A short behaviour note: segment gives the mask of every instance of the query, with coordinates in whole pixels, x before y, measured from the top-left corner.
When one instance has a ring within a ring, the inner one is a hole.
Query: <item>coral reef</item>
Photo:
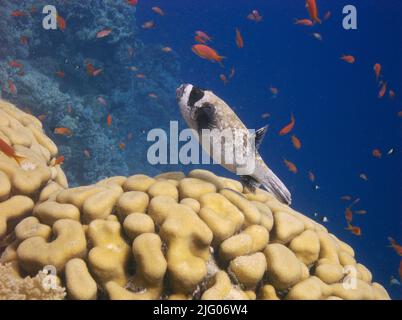
[[[260,189],[249,194],[238,181],[218,176],[211,172],[199,169],[193,170],[187,175],[181,172],[169,172],[152,177],[139,174],[128,177],[119,176],[103,179],[93,185],[69,188],[63,172],[55,162],[58,149],[43,132],[40,121],[8,103],[0,102],[0,134],[24,159],[20,165],[14,160],[0,152],[0,238],[1,242],[0,275],[0,297],[12,299],[22,298],[63,298],[65,289],[68,299],[269,299],[389,299],[387,292],[380,284],[373,282],[371,272],[356,261],[354,250],[332,234],[323,226],[278,201],[274,196]],[[55,284],[50,289],[44,285],[43,270],[50,266],[55,270]]]
[[[100,178],[118,174],[126,175],[134,170],[151,172],[152,168],[146,166],[143,139],[137,139],[147,130],[175,118],[176,105],[173,93],[178,83],[178,63],[174,53],[164,53],[158,45],[144,45],[138,38],[138,30],[136,26],[135,7],[127,5],[125,1],[110,1],[96,0],[83,2],[55,0],[49,1],[19,1],[5,0],[1,2],[0,19],[0,72],[1,96],[37,116],[43,115],[46,132],[58,145],[61,153],[68,160],[64,168],[72,186],[94,183]],[[67,24],[64,30],[43,30],[42,25],[42,8],[46,5],[54,5]],[[68,127],[73,133],[71,137],[53,135],[53,127]],[[88,63],[103,71],[96,77],[89,75],[86,69]],[[112,31],[109,36],[101,39],[96,38],[96,32],[110,27]],[[107,128],[106,119],[109,113],[113,116],[113,125]],[[24,15],[16,18],[10,14],[15,10],[22,11]],[[12,94],[7,81],[13,81],[16,92]],[[118,145],[122,141],[128,146],[125,150],[120,150]],[[16,61],[22,68],[12,67],[9,61]],[[145,79],[136,78],[137,74],[145,74]],[[157,98],[148,97],[151,92],[157,94]],[[127,140],[129,134],[134,137]],[[62,76],[56,74],[63,71]]]

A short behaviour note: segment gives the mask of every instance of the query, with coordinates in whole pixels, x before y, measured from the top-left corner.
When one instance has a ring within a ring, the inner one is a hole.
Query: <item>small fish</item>
[[[225,86],[228,82],[228,79],[227,78],[224,74],[220,74],[219,79],[220,77],[220,79],[223,83]]]
[[[164,52],[168,53],[173,51],[172,48],[165,46],[167,47],[163,47],[161,50]]]
[[[351,55],[343,55],[339,58],[342,60],[350,64],[354,64],[355,62],[355,57]]]
[[[395,277],[391,276],[390,279],[390,286],[396,286],[394,285],[400,286],[401,284]]]
[[[99,68],[100,69],[95,69],[92,74],[94,77],[95,77],[102,73],[103,71],[103,69]]]
[[[295,174],[298,172],[296,165],[292,162],[287,160],[288,159],[284,159],[284,162],[287,167],[289,171]]]
[[[387,83],[382,81],[380,84],[381,84],[381,86],[378,94],[378,98],[382,98],[384,97],[387,90]]]
[[[356,214],[363,215],[367,214],[367,211],[365,210],[357,210],[353,212]]]
[[[161,16],[164,16],[165,14],[163,10],[159,7],[155,6],[156,7],[152,7],[151,10],[155,13]]]
[[[109,36],[112,31],[112,29],[104,29],[102,30],[98,32],[97,31],[96,38],[103,38]]]
[[[394,90],[390,89],[389,92],[389,97],[390,99],[394,99],[395,98],[395,94]]]
[[[235,69],[232,65],[229,76],[229,79],[232,79],[234,77],[235,73]]]
[[[344,195],[346,196],[342,196],[340,199],[343,201],[351,201],[352,199],[352,197],[348,195]]]
[[[85,149],[83,152],[85,156],[85,157],[90,158],[91,156],[90,152],[89,151]]]
[[[313,215],[314,217],[318,217],[319,215],[316,211]]]
[[[128,66],[130,67],[126,67],[131,71],[135,71],[134,72],[138,71],[138,67],[134,66]]]
[[[148,21],[142,24],[141,27],[144,29],[151,29],[155,28],[156,25],[154,21],[153,20],[149,20],[151,21]]]
[[[299,139],[296,135],[292,135],[291,137],[291,141],[293,145],[296,150],[300,150],[302,145],[301,146],[301,141]]]
[[[318,185],[314,185],[313,190],[315,191],[320,189],[320,186]]]
[[[94,76],[93,75],[95,69],[92,63],[86,63],[85,67],[87,72],[90,76]]]
[[[9,91],[12,95],[16,95],[17,93],[17,89],[13,81],[11,79],[7,81],[9,82],[8,83]]]
[[[56,167],[56,165],[60,165],[64,163],[65,157],[62,155],[61,155],[57,157],[54,164]]]
[[[139,74],[137,74],[136,77],[140,79],[143,79],[147,77],[143,74],[141,73]]]
[[[329,19],[330,18],[332,14],[331,11],[327,11],[324,16],[323,20],[325,21]]]
[[[390,247],[393,248],[396,253],[400,256],[402,256],[402,245],[399,245],[392,237],[388,237],[388,241],[390,242]]]
[[[54,134],[56,134],[66,136],[72,136],[72,132],[71,129],[70,129],[66,127],[58,127],[54,129]]]
[[[0,151],[2,152],[9,157],[15,159],[19,165],[26,158],[18,155],[17,155],[13,147],[12,147],[5,141],[1,138],[0,139]]]
[[[312,20],[308,19],[295,19],[294,22],[294,24],[298,25],[307,26],[311,27],[314,24]]]
[[[323,216],[321,220],[323,223],[329,222],[329,219],[325,216]]]
[[[317,5],[315,0],[306,0],[306,7],[310,16],[311,20],[315,22],[320,24],[321,22],[321,21],[318,16],[318,10]]]
[[[379,80],[381,73],[381,64],[377,63],[375,63],[373,68],[376,78],[377,82]]]
[[[105,99],[101,96],[100,95],[97,99],[98,103],[104,106],[107,106],[107,103]]]
[[[387,155],[389,156],[394,154],[395,152],[394,148],[392,148],[388,150]]]
[[[349,208],[351,207],[347,207],[345,210],[345,218],[348,224],[350,224],[352,222],[353,218],[353,213],[351,209]]]
[[[192,51],[198,56],[203,59],[205,59],[212,62],[217,62],[222,65],[222,59],[224,59],[224,57],[219,55],[215,50],[206,45],[201,44],[197,44],[192,46]]]
[[[26,36],[21,36],[20,39],[20,43],[23,45],[27,45],[28,43],[28,37]]]
[[[11,60],[13,61],[9,61],[8,64],[11,67],[19,69],[23,67],[22,63],[19,62],[15,60]]]
[[[348,227],[344,229],[349,231],[353,234],[357,236],[361,236],[362,232],[361,233],[361,228],[356,226],[352,226],[350,223],[348,223]]]
[[[309,171],[308,174],[309,179],[311,182],[315,182],[316,178],[313,172],[311,171]]]
[[[66,22],[64,18],[61,16],[59,15],[58,14],[56,19],[58,28],[59,28],[64,32],[66,28]]]
[[[360,198],[356,198],[350,205],[349,208],[351,208],[355,205],[360,202]]]
[[[26,13],[22,11],[18,10],[13,10],[15,11],[12,11],[10,15],[13,17],[21,17],[26,15]]]
[[[204,41],[203,43],[207,42],[212,40],[212,36],[211,38],[206,32],[198,30],[198,31],[195,32],[196,37],[198,37]]]
[[[124,149],[125,151],[126,145],[124,142],[120,142],[118,145],[119,148],[121,148],[119,149],[123,151]]]
[[[244,41],[242,36],[238,28],[236,28],[236,34],[235,41],[238,48],[243,48],[244,46]]]
[[[382,155],[381,151],[378,149],[374,149],[372,152],[372,156],[376,158],[381,159]]]
[[[126,0],[127,4],[131,6],[136,6],[138,4],[138,0]]]
[[[110,127],[112,123],[112,116],[109,114],[107,117],[107,126]]]
[[[322,35],[321,34],[316,32],[317,33],[314,33],[312,34],[315,39],[321,41],[322,41]]]
[[[278,95],[279,91],[280,90],[276,87],[274,87],[271,85],[269,89],[272,95],[275,97]]]
[[[194,40],[199,43],[204,44],[206,43],[206,40],[199,36],[196,36],[195,35]]]
[[[286,125],[279,131],[279,135],[285,135],[287,134],[294,128],[295,124],[295,118],[292,112],[291,116],[291,120],[290,123]]]
[[[152,92],[148,94],[148,97],[155,99],[157,99],[158,98],[157,94],[156,94]]]
[[[366,181],[368,181],[368,178],[366,174],[362,173],[358,176],[363,180]]]
[[[247,15],[247,19],[252,20],[250,21],[258,22],[262,21],[262,17],[258,11],[254,9],[255,10],[251,10],[253,11]]]
[[[264,113],[260,116],[264,119],[265,119],[269,117],[270,117],[270,113],[266,112],[267,113]]]
[[[58,71],[54,73],[57,75],[55,76],[58,76],[60,78],[64,78],[65,76],[65,72],[63,71]]]

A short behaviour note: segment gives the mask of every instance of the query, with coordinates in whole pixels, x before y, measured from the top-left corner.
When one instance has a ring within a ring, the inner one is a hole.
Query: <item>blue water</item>
[[[371,270],[375,279],[386,286],[393,298],[402,299],[401,286],[390,287],[389,281],[391,274],[399,279],[398,270],[400,258],[388,245],[387,237],[391,236],[402,243],[402,186],[402,144],[402,119],[397,117],[397,112],[402,109],[400,100],[402,68],[402,3],[398,1],[317,1],[322,16],[328,10],[333,13],[330,19],[311,28],[293,25],[293,18],[308,18],[303,1],[190,1],[144,1],[138,5],[138,20],[144,21],[155,18],[150,8],[158,4],[166,11],[166,16],[157,19],[157,29],[141,31],[141,38],[148,42],[161,43],[171,46],[179,54],[183,80],[211,90],[228,102],[249,127],[258,128],[269,122],[269,130],[260,151],[269,165],[292,191],[294,207],[312,217],[314,212],[328,217],[329,221],[326,225],[332,232],[354,247],[358,260]],[[193,35],[195,30],[203,30],[214,38],[210,45],[225,57],[225,68],[201,59],[191,52],[190,47],[194,44]],[[362,199],[355,209],[366,209],[368,214],[354,217],[353,224],[361,227],[362,235],[357,237],[345,230],[344,210],[347,205],[339,199],[343,195],[351,195]],[[379,90],[372,67],[377,62],[382,64],[384,78],[396,93],[396,98],[392,101],[387,96],[382,99],[376,98]],[[300,151],[294,149],[288,136],[281,137],[277,134],[281,127],[289,122],[291,111],[297,120],[294,132],[303,143]],[[357,7],[357,30],[345,30],[342,26],[342,7],[351,3]],[[394,155],[376,159],[370,154],[374,148],[380,148],[384,154],[392,147],[396,150]],[[244,18],[253,9],[258,9],[264,20],[258,24]],[[232,65],[236,71],[234,78],[225,87],[218,75],[225,72],[227,76]],[[244,49],[238,49],[235,44],[235,27],[240,29],[244,39]],[[283,163],[285,157],[297,165],[299,173],[295,175],[287,170]],[[315,191],[307,176],[308,169],[314,172],[320,189]],[[347,64],[338,58],[343,54],[350,54],[356,57],[355,65]],[[268,89],[271,84],[280,90],[275,99]],[[319,41],[312,37],[313,32],[321,33],[323,40]],[[366,183],[358,175],[365,172],[369,179]],[[266,111],[272,116],[267,119],[260,118]]]
[[[10,19],[9,11],[20,7],[24,10],[32,4],[43,5],[44,1],[20,1],[2,0],[0,5],[8,8],[0,16],[0,40],[7,44],[0,48],[0,81],[2,85],[2,97],[22,106],[30,107],[34,114],[48,114],[45,130],[57,143],[66,158],[65,169],[72,184],[92,183],[100,176],[93,163],[101,164],[104,175],[143,172],[151,175],[166,170],[182,170],[188,172],[190,167],[175,165],[153,167],[146,162],[146,131],[156,127],[168,128],[170,120],[179,120],[181,128],[185,128],[175,101],[175,88],[181,83],[187,82],[213,91],[230,105],[249,128],[257,129],[269,123],[269,129],[260,151],[269,166],[291,190],[295,209],[318,220],[325,216],[330,220],[323,224],[333,233],[354,247],[358,261],[372,270],[374,280],[384,285],[394,299],[402,299],[402,287],[389,285],[391,275],[399,279],[398,268],[401,259],[388,245],[387,236],[402,244],[402,170],[402,118],[396,115],[402,108],[400,94],[402,90],[402,2],[397,0],[317,1],[321,18],[327,10],[333,15],[321,25],[310,27],[294,25],[294,18],[309,18],[303,0],[294,1],[254,0],[230,1],[140,0],[136,8],[124,9],[120,18],[136,15],[133,24],[134,40],[128,37],[136,53],[132,62],[120,56],[128,50],[109,42],[75,40],[86,32],[90,34],[92,21],[98,28],[103,24],[92,17],[84,27],[77,22],[77,14],[66,1],[47,1],[62,6],[62,14],[68,20],[65,33],[32,32],[29,52],[24,52],[13,37],[14,32],[35,27],[40,21],[40,15],[33,16],[34,25],[27,27],[28,20]],[[55,86],[65,95],[61,101],[40,101],[43,95],[52,100],[59,95],[58,91],[38,95],[22,77],[12,74],[6,63],[12,59],[19,59],[53,81],[49,87]],[[196,30],[206,31],[213,39],[208,44],[224,56],[223,67],[200,58],[191,51]],[[362,236],[355,236],[345,229],[344,210],[347,204],[339,199],[345,194],[362,199],[354,208],[368,210],[367,215],[354,215],[353,225],[361,227]],[[379,88],[372,67],[377,62],[382,65],[383,78],[396,93],[395,99],[377,98]],[[357,7],[357,30],[343,30],[342,25],[342,9],[347,3]],[[104,76],[92,80],[81,70],[86,57],[105,68]],[[75,124],[77,134],[70,139],[52,135],[52,127]],[[296,116],[296,126],[290,135],[279,136],[278,131],[289,122],[291,112]],[[125,74],[129,65],[136,65],[147,77],[144,81]],[[10,76],[19,88],[18,96],[10,96],[3,87]],[[245,16],[256,8],[264,18],[260,23],[249,21]],[[221,73],[229,75],[231,67],[235,67],[235,75],[225,87],[219,77]],[[240,30],[244,40],[244,48],[238,49],[235,43],[235,28]],[[295,150],[290,141],[291,134],[296,134],[302,142],[302,150]],[[290,173],[283,162],[284,158],[294,162],[299,170],[297,174]],[[124,1],[96,1],[92,4],[95,11],[102,4],[105,11],[110,4]],[[357,60],[353,65],[339,59],[342,54],[352,54]],[[70,97],[73,101],[73,120],[64,113]],[[220,175],[234,176],[218,166],[205,166]],[[143,30],[140,25],[153,19],[157,26],[151,30]],[[314,190],[314,185],[308,178],[309,169],[314,172],[319,190]],[[101,94],[108,102],[107,107],[99,107],[95,100]],[[383,151],[383,159],[376,159],[370,154],[376,147]],[[152,12],[152,6],[160,6],[167,15],[161,17]],[[66,79],[56,79],[53,73],[60,69],[66,70]],[[106,115],[113,115],[113,127],[106,128]],[[161,46],[171,46],[173,53],[161,54]],[[128,147],[123,151],[116,148],[118,141],[124,141]],[[271,85],[280,89],[275,98],[269,90]],[[158,92],[158,100],[149,99],[148,92]],[[313,31],[322,34],[321,42],[312,36]],[[84,148],[91,152],[91,159],[83,157]],[[134,133],[134,140],[122,139],[129,133]],[[368,175],[368,182],[359,178],[360,172]],[[391,147],[396,151],[391,157],[386,154]],[[261,118],[268,111],[270,118]],[[83,16],[89,9],[82,8]]]

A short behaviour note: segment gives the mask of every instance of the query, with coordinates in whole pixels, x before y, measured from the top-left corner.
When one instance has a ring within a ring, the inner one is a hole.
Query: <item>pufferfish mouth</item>
[[[176,96],[177,100],[179,100],[183,97],[186,87],[190,84],[183,84],[179,86],[176,90]]]

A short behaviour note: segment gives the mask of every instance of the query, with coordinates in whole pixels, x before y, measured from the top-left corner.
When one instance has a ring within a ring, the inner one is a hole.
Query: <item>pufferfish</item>
[[[258,150],[269,126],[266,126],[253,132],[249,131],[230,106],[217,96],[211,91],[198,88],[190,84],[182,84],[176,91],[176,96],[181,113],[188,126],[199,134],[196,136],[205,152],[214,160],[214,163],[218,163],[228,170],[239,175],[242,183],[244,187],[251,191],[262,185],[265,189],[274,195],[277,199],[286,204],[291,204],[291,194],[282,181],[272,172],[259,154]],[[232,139],[228,144],[219,135],[226,129],[231,130],[238,133],[241,139]],[[209,129],[210,139],[204,139],[204,135],[205,129]],[[243,160],[238,162],[235,154],[242,154]],[[226,150],[229,145],[234,150],[232,155]],[[249,143],[255,143],[251,149]],[[249,165],[252,161],[253,165]]]

